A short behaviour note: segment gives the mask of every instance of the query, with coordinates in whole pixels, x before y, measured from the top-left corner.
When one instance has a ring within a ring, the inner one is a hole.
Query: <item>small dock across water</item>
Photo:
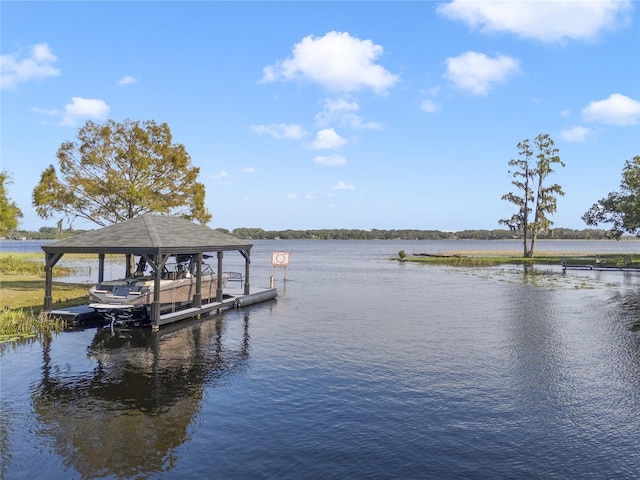
[[[563,271],[569,270],[598,271],[610,271],[631,272],[635,272],[640,273],[640,267],[636,266],[632,266],[630,262],[626,262],[622,265],[607,265],[602,263],[586,264],[576,264],[572,265],[568,264],[563,260],[561,264]]]

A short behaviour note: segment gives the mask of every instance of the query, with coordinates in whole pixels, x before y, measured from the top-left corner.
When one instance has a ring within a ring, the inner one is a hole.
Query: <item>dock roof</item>
[[[78,253],[151,255],[164,254],[187,254],[235,250],[240,251],[250,250],[253,245],[241,239],[176,216],[147,214],[126,221],[83,233],[70,238],[50,243],[42,247],[45,252],[53,254]]]

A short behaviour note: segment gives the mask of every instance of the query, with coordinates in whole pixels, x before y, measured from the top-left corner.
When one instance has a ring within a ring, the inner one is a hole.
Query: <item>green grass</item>
[[[45,288],[45,280],[37,276],[29,275],[8,275],[0,274],[0,285],[1,289],[0,298],[0,307],[12,310],[20,308],[30,308],[39,313],[43,307]],[[85,303],[88,301],[88,291],[91,284],[77,283],[53,282],[52,287],[52,297],[54,304],[54,308],[59,308]]]
[[[36,338],[65,330],[65,322],[60,319],[52,317],[42,312],[44,302],[45,280],[33,275],[3,275],[0,278],[1,293],[0,298],[0,343],[21,339]],[[55,309],[84,304],[88,303],[88,284],[54,282],[52,286],[53,308]]]
[[[28,253],[14,253],[0,252],[0,274],[14,275],[19,274],[36,275],[44,278],[45,274],[44,263],[44,257],[42,254]],[[59,264],[55,268],[55,274],[58,276],[64,276],[71,275],[74,270]]]
[[[0,254],[0,307],[3,311],[28,308],[32,309],[38,314],[44,302],[45,283],[43,262],[38,260],[34,254],[21,254]],[[89,284],[53,282],[52,287],[53,302],[62,308],[79,301],[87,301]],[[72,273],[72,269],[61,267],[56,267],[56,275],[62,275]]]
[[[0,255],[0,274],[28,274],[44,276],[44,265],[42,261],[39,262],[35,259],[27,258],[24,256],[20,256],[13,254]]]
[[[43,259],[43,255],[34,253],[8,253],[2,252],[0,256],[0,342],[15,341],[19,339],[36,338],[43,335],[50,335],[63,330],[65,326],[62,320],[54,318],[42,313],[44,301],[45,285]],[[53,308],[63,308],[87,303],[89,284],[75,283],[53,282],[52,286]],[[72,273],[73,269],[56,266],[56,275],[63,275]]]

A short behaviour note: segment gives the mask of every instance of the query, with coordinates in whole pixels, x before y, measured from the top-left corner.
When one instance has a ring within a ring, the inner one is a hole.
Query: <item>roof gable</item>
[[[249,250],[253,245],[238,238],[192,222],[176,216],[148,214],[102,228],[83,233],[70,238],[51,243],[42,247],[45,252],[52,253],[128,253],[132,254],[189,253],[209,252],[233,250]]]

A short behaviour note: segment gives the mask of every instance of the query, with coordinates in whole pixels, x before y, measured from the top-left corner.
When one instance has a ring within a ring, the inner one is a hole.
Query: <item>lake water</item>
[[[252,286],[268,286],[271,251],[290,251],[291,267],[275,271],[278,300],[160,329],[111,331],[93,327],[63,333],[46,342],[1,345],[2,475],[6,479],[53,478],[388,479],[461,478],[496,479],[634,479],[640,477],[640,273],[578,271],[563,273],[557,265],[525,271],[522,267],[467,268],[436,267],[388,261],[400,251],[520,250],[520,242],[298,241],[260,241],[252,251]],[[639,251],[635,242],[540,242],[539,251]],[[242,264],[225,254],[225,265]]]

